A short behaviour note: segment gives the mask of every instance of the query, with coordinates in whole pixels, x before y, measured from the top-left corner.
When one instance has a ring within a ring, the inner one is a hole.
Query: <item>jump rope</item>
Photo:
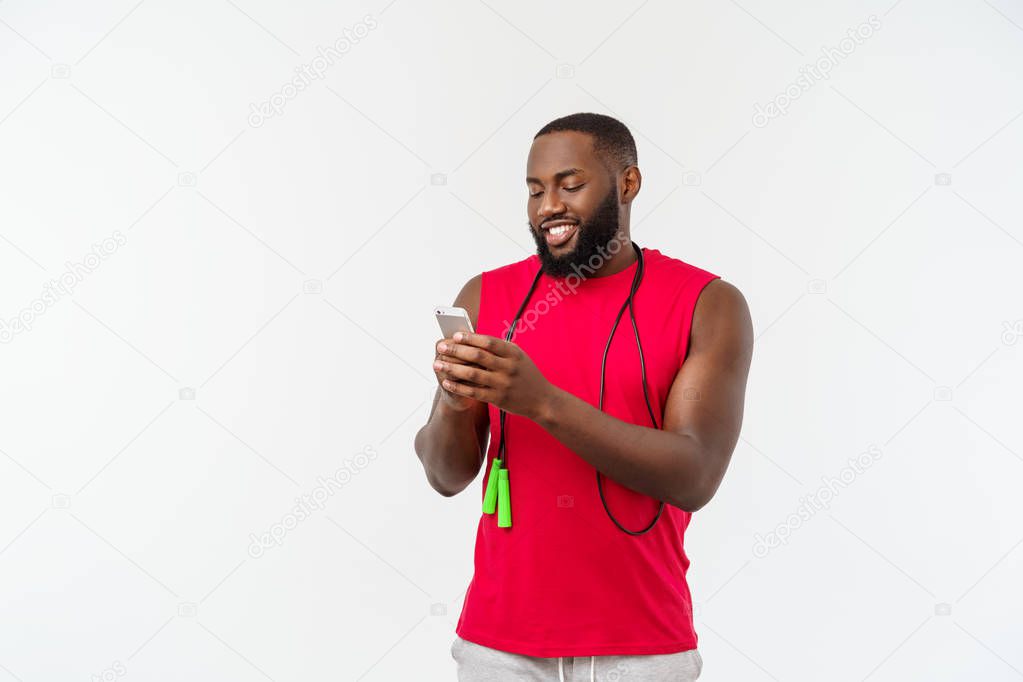
[[[512,524],[508,458],[505,446],[505,411],[500,409],[500,442],[498,451],[490,469],[483,502],[483,514],[497,513],[498,527],[510,528]],[[642,250],[636,243],[632,242],[637,258],[637,266],[629,294],[618,313],[604,349],[601,365],[601,375],[598,409],[603,410],[606,360],[610,346],[621,317],[628,308],[638,350],[641,370],[644,399],[653,427],[659,428],[649,399],[643,351],[633,309],[633,298],[643,278],[644,266]],[[607,504],[603,490],[601,472],[595,470],[598,492],[603,506],[608,516],[621,531],[636,536],[646,533],[652,529],[662,515],[664,504],[662,500],[652,521],[643,530],[635,531],[626,528],[614,517]],[[511,341],[519,319],[536,288],[544,269],[541,265],[505,337],[505,341]]]

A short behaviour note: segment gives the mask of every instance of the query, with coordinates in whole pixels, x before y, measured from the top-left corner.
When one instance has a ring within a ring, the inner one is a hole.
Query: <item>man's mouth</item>
[[[576,232],[578,227],[574,221],[564,221],[560,220],[547,222],[542,228],[547,245],[555,247],[563,245],[569,241]]]

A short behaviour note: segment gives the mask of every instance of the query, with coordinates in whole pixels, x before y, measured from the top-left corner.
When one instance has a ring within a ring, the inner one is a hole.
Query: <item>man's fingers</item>
[[[477,386],[452,380],[444,380],[443,387],[450,392],[484,402],[492,402],[493,398],[491,390],[485,387]]]
[[[480,365],[463,360],[453,356],[447,355],[439,354],[435,357],[435,361],[440,361],[454,365],[485,369]]]
[[[449,363],[444,357],[435,361],[434,365],[434,369],[440,380],[448,379],[467,384],[481,386],[485,386],[490,384],[490,372],[483,368],[462,364]]]
[[[470,366],[480,366],[466,361],[465,361],[453,356],[441,354],[437,354],[434,360],[439,360],[453,364],[456,364]]]
[[[438,351],[444,360],[458,360],[489,369],[499,369],[503,367],[505,362],[503,358],[479,347],[458,343],[446,343],[438,344]]]
[[[440,350],[441,345],[452,346],[456,343],[450,338],[448,339],[442,339],[435,344],[435,360],[441,360],[455,364],[463,364],[476,367],[479,367],[480,365],[457,357],[446,353]]]
[[[469,383],[481,386],[488,386],[491,382],[491,373],[484,369],[458,364],[447,364],[445,360],[439,361],[440,367],[434,367],[446,378],[453,379],[457,381]]]
[[[479,348],[496,356],[503,357],[511,357],[511,344],[499,338],[487,335],[461,331],[454,334],[454,342]]]

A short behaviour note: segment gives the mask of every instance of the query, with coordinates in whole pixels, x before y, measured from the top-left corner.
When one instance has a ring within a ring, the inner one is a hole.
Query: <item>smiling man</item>
[[[468,310],[476,332],[438,341],[434,369],[440,385],[427,424],[416,434],[415,447],[430,486],[447,497],[464,490],[484,469],[486,490],[476,538],[474,575],[466,593],[451,650],[461,680],[587,680],[620,678],[643,680],[696,680],[702,669],[686,574],[690,563],[682,542],[692,514],[711,500],[723,477],[739,435],[752,348],[752,327],[747,305],[740,291],[708,271],[631,241],[629,212],[642,184],[634,139],[621,121],[585,112],[554,120],[536,133],[527,160],[527,216],[538,254],[471,278],[453,303]],[[500,511],[493,515],[495,490]]]

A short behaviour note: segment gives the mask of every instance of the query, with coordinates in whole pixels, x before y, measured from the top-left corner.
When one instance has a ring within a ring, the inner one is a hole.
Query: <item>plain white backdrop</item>
[[[686,540],[705,680],[1015,680],[1023,677],[1023,501],[1023,432],[1019,420],[1023,366],[1023,170],[1023,8],[1008,0],[793,3],[638,0],[616,3],[199,0],[85,3],[4,1],[0,9],[0,680],[454,680],[449,648],[470,572],[481,482],[448,500],[430,490],[411,445],[433,396],[434,304],[450,304],[467,278],[534,252],[525,217],[525,158],[532,136],[547,120],[579,110],[613,114],[632,128],[645,181],[632,213],[635,241],[719,274],[746,293],[757,335],[742,437],[717,497],[695,516]]]

